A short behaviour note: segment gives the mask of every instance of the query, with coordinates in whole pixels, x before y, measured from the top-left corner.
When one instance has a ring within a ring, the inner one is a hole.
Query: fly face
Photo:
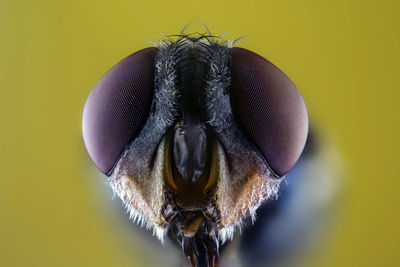
[[[290,79],[271,63],[257,54],[242,48],[232,47],[229,42],[222,42],[209,35],[183,35],[154,47],[141,50],[124,59],[103,76],[92,91],[86,103],[83,115],[83,135],[88,152],[99,170],[106,174],[115,193],[121,198],[132,218],[154,233],[161,241],[167,233],[181,245],[185,254],[193,266],[215,266],[218,259],[220,245],[231,238],[247,216],[255,219],[256,209],[268,199],[276,196],[281,179],[294,165],[301,153],[306,140],[308,124],[306,107],[300,93]]]

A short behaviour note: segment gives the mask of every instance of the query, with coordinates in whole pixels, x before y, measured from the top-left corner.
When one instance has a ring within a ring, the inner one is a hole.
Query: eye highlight
[[[250,139],[257,147],[275,173],[281,176],[285,175],[294,165],[300,156],[305,144],[308,128],[308,122],[306,106],[300,93],[291,80],[281,71],[266,59],[248,50],[234,47],[231,51],[231,85],[230,92],[232,109],[236,118],[243,129]]]
[[[105,74],[92,90],[86,102],[83,114],[83,120],[82,124],[84,141],[88,152],[90,156],[100,171],[106,174],[112,169],[125,147],[139,132],[143,126],[148,115],[153,97],[154,87],[155,56],[157,48],[151,47],[139,51],[129,56],[121,61]]]

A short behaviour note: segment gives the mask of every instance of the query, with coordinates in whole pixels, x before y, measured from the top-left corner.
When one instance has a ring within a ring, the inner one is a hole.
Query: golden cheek
[[[223,186],[219,187],[219,200],[217,203],[220,213],[220,223],[221,227],[230,226],[242,220],[242,218],[253,215],[260,204],[266,199],[270,197],[271,191],[276,187],[276,183],[265,179],[256,174],[244,180],[241,184],[234,187],[228,186]]]
[[[148,223],[153,223],[157,225],[162,225],[162,219],[159,210],[159,208],[155,205],[154,200],[149,193],[149,189],[153,185],[137,181],[132,175],[128,174],[124,174],[114,178],[110,180],[112,187],[114,191],[120,198],[123,202],[130,213],[130,216],[135,220],[136,220]]]
[[[217,198],[216,206],[220,214],[220,219],[219,223],[221,228],[230,227],[234,228],[241,225],[244,218],[250,216],[254,221],[256,209],[265,201],[276,196],[280,182],[283,180],[275,178],[265,165],[260,163],[256,158],[241,156],[241,164],[246,167],[239,171],[229,162],[228,156],[220,145],[218,156],[218,180],[216,196]],[[232,161],[237,160],[237,158]]]

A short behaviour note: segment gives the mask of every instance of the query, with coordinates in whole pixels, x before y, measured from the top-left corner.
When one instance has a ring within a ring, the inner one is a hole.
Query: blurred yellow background
[[[194,24],[193,30],[204,31],[197,25],[203,21],[214,34],[231,31],[227,38],[246,37],[237,44],[257,52],[275,63],[298,85],[308,105],[311,120],[332,137],[345,165],[346,174],[340,201],[340,216],[329,240],[317,251],[305,259],[305,266],[398,266],[398,254],[400,239],[400,195],[399,158],[400,36],[399,1],[250,1],[188,1],[93,1],[31,1],[0,0],[0,266],[141,266],[135,256],[152,257],[152,253],[146,247],[131,245],[125,224],[121,225],[121,210],[113,206],[105,178],[98,174],[85,151],[81,135],[81,115],[86,98],[96,82],[108,69],[122,58],[139,49],[151,45],[147,40],[157,41],[162,37],[157,33],[176,34],[188,23]]]

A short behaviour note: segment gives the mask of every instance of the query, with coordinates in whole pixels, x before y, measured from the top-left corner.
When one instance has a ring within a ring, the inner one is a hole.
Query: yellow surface
[[[127,245],[131,237],[126,235],[116,217],[121,212],[110,207],[110,194],[102,198],[106,186],[105,179],[98,177],[85,151],[81,136],[81,114],[86,97],[101,75],[120,59],[139,49],[151,45],[145,41],[160,39],[158,32],[173,34],[179,32],[187,23],[194,22],[194,28],[200,31],[199,22],[203,22],[216,34],[231,30],[228,39],[247,35],[238,45],[255,51],[271,60],[292,78],[304,95],[312,120],[333,137],[346,165],[347,173],[342,201],[341,216],[333,232],[333,238],[308,260],[314,266],[398,266],[400,234],[399,151],[400,44],[399,1],[214,1],[117,1],[30,1],[0,0],[0,266],[141,266],[135,259],[136,255],[150,255],[146,249]]]

